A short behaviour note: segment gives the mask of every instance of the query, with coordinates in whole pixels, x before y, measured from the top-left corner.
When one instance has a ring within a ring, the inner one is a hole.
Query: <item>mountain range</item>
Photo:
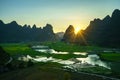
[[[1,19],[0,21],[0,35],[1,39],[0,37],[0,42],[22,42],[37,41],[51,41],[55,40],[56,37],[54,31],[53,33],[53,28],[51,24],[46,24],[46,26],[42,28],[40,27],[38,28],[35,24],[31,27],[30,25],[26,25],[26,24],[23,26],[22,26],[16,23],[18,22],[14,21],[10,22],[12,23],[4,24],[4,23]]]
[[[80,30],[75,36],[75,30],[73,26],[71,25],[67,28],[63,38],[63,41],[67,42],[74,43],[82,45],[90,45],[92,44],[102,46],[116,47],[120,47],[120,11],[119,9],[115,9],[110,17],[108,14],[105,18],[101,19],[98,18],[93,20],[94,21],[90,21],[90,23],[88,27],[84,30]]]
[[[64,34],[63,32],[59,33],[56,33],[56,35],[53,31],[53,28],[51,24],[46,24],[46,26],[42,28],[40,26],[39,28],[35,25],[31,26],[27,25],[22,26],[16,23],[18,22],[14,21],[10,22],[12,23],[5,24],[1,19],[0,22],[0,42],[22,42],[39,41],[53,41],[62,39],[62,36],[63,38],[63,40],[70,41],[70,42],[75,41],[73,42],[79,43],[84,45],[89,44],[93,44],[103,46],[107,46],[116,47],[120,46],[120,11],[119,9],[115,9],[110,17],[108,14],[105,18],[101,19],[98,18],[93,20],[94,21],[90,21],[90,23],[88,27],[86,29],[79,32],[78,33],[74,40],[73,41],[74,29],[72,25],[67,28],[65,35]],[[70,32],[73,31],[72,33]],[[71,39],[73,40],[68,40]],[[72,28],[73,30],[71,30]],[[64,38],[63,36],[64,35]]]
[[[113,46],[111,47],[119,46],[120,44],[120,11],[119,9],[115,9],[112,14],[111,17],[108,15],[104,18],[102,20],[98,18],[99,19],[93,19],[95,20],[91,21],[89,25],[86,29],[85,31],[84,29],[84,36],[88,42],[89,42],[103,46]]]

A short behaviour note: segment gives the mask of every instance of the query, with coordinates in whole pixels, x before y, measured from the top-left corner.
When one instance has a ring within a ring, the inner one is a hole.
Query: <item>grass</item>
[[[112,61],[119,62],[120,62],[120,53],[100,53],[100,57],[104,60]]]
[[[44,45],[51,47],[50,48],[57,50],[56,51],[70,52],[70,54],[55,54],[43,53],[35,51],[28,46],[30,44],[22,43],[12,43],[0,44],[0,46],[2,46],[4,50],[12,56],[19,55],[24,55],[37,56],[35,55],[40,56],[52,57],[51,56],[54,58],[63,59],[65,60],[66,59],[81,57],[87,57],[83,55],[76,55],[71,53],[74,52],[83,52],[94,51],[98,51],[103,50],[105,49],[100,47],[94,46],[83,46],[72,44],[67,44],[63,42],[45,42],[41,44]],[[105,60],[114,61],[120,61],[120,54],[118,53],[99,53],[101,58]]]
[[[94,46],[83,46],[72,44],[67,44],[63,42],[45,42],[41,44],[44,45],[51,47],[50,48],[57,50],[56,51],[70,52],[70,54],[55,54],[43,53],[35,51],[28,46],[30,44],[20,43],[12,43],[0,44],[0,46],[2,46],[4,50],[12,56],[19,55],[24,55],[37,56],[35,55],[40,56],[52,57],[51,56],[54,58],[63,59],[65,60],[66,59],[81,57],[87,57],[83,55],[76,55],[71,53],[74,52],[81,52],[96,51],[100,51],[105,49],[100,47]],[[114,61],[120,61],[120,54],[118,53],[106,53],[102,52],[104,53],[99,53],[100,57],[105,60]]]
[[[28,46],[28,44],[22,44],[16,43],[18,44],[14,43],[10,43],[12,44],[0,44],[0,46],[2,46],[4,50],[12,56],[13,56],[13,57],[17,55],[17,56],[24,55],[29,55],[34,57],[37,56],[42,56],[51,57],[52,55],[53,58],[62,59],[66,60],[67,59],[81,57],[87,57],[83,55],[76,55],[71,53],[69,54],[57,54],[43,53],[35,51]]]
[[[74,44],[67,44],[63,42],[46,42],[42,44],[48,46],[51,48],[56,50],[57,51],[70,52],[82,52],[95,51],[103,50],[105,48],[103,48],[96,46],[82,46]]]
[[[40,53],[33,50],[29,47],[28,48],[28,44],[16,43],[10,43],[8,44],[0,44],[0,46],[2,46],[4,50],[12,56],[17,55],[32,55],[33,56],[38,54]]]
[[[110,75],[111,74],[111,70],[104,68],[105,67],[95,66],[97,67],[84,68],[83,68],[80,70],[84,72],[91,73],[101,74],[104,75],[102,74],[106,75]]]
[[[12,79],[17,80],[106,80],[101,77],[98,77],[93,75],[81,74],[82,73],[71,72],[63,70],[59,67],[61,65],[54,63],[39,63],[41,64],[37,64],[31,67],[27,68],[19,69],[14,71],[8,72],[5,73],[0,75],[0,80],[14,80]]]
[[[46,42],[42,44],[46,45],[51,47],[49,48],[52,48],[56,50],[57,51],[70,52],[90,52],[88,51],[99,52],[95,54],[99,54],[102,59],[110,61],[116,61],[120,62],[120,53],[105,53],[104,52],[102,53],[98,51],[102,51],[107,49],[105,48],[104,48],[96,46],[83,46],[72,44],[67,44],[63,42]]]

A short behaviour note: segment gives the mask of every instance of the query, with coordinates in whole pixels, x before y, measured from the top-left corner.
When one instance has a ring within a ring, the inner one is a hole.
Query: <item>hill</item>
[[[12,23],[4,24],[4,23],[1,19],[0,21],[0,34],[1,40],[0,38],[0,43],[5,42],[23,42],[38,41],[51,41],[55,40],[55,34],[54,34],[52,25],[48,24],[46,24],[46,26],[42,28],[40,27],[38,28],[35,24],[31,27],[30,25],[26,25],[26,24],[23,26],[22,26],[16,23],[18,22],[14,21],[10,22]]]
[[[87,41],[91,42],[92,43],[104,46],[107,46],[116,47],[120,45],[119,41],[120,43],[120,10],[116,9],[117,10],[114,10],[111,17],[108,15],[103,19],[102,20],[98,18],[99,19],[94,19],[94,20],[90,22],[90,24],[84,32],[86,34],[85,38],[86,36]]]

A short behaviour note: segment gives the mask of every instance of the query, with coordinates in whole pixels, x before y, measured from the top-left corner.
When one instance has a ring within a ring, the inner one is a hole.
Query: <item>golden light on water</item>
[[[75,30],[75,34],[76,34],[82,29],[80,27],[76,27]]]

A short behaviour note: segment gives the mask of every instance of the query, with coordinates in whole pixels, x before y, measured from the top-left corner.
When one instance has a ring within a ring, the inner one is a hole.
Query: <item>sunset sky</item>
[[[75,27],[79,27],[83,29],[89,25],[90,21],[94,19],[94,18],[98,18],[102,19],[107,15],[111,15],[114,9],[120,9],[120,0],[0,0],[0,20],[3,20],[5,23],[9,23],[14,20],[18,22],[18,24],[22,25],[27,24],[31,25],[35,24],[38,26],[42,27],[46,25],[48,23],[53,25],[54,32],[56,32],[65,31],[65,30],[69,25],[73,25]]]

